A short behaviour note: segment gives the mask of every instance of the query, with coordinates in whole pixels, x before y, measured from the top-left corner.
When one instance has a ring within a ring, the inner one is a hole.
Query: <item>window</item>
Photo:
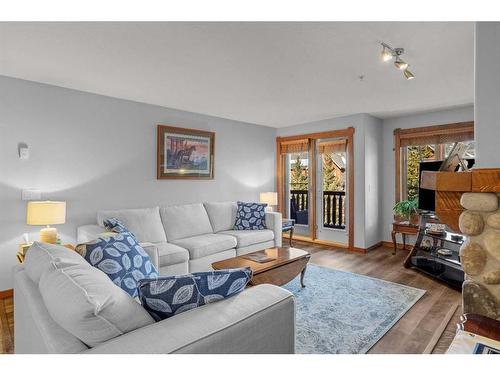
[[[465,155],[466,159],[475,157],[473,122],[409,129],[395,129],[395,139],[396,169],[396,200],[407,199],[411,200],[418,199],[419,168],[420,162],[444,160],[449,154],[455,142],[461,142],[469,146]]]

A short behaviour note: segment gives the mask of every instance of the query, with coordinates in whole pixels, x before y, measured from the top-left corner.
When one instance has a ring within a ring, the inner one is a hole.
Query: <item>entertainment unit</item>
[[[436,190],[426,188],[427,184],[423,182],[423,176],[430,171],[435,172],[440,171],[443,161],[428,161],[420,163],[418,208],[421,210],[417,238],[414,247],[408,256],[405,261],[405,267],[409,267],[417,269],[448,284],[456,289],[461,290],[464,279],[464,272],[460,260],[459,250],[466,239],[464,235],[453,231],[458,230],[457,226],[448,221],[448,217],[439,210],[441,204],[441,200],[436,200]],[[433,223],[448,223],[442,231],[436,232],[429,229],[427,224]],[[474,165],[474,159],[466,159],[468,169]],[[459,176],[460,172],[442,172],[440,173],[455,175]],[[440,213],[439,217],[435,215],[436,210]]]
[[[459,250],[466,238],[464,235],[448,231],[434,232],[427,227],[427,223],[436,222],[438,218],[432,213],[429,212],[420,214],[420,221],[417,239],[413,248],[405,262],[405,267],[409,267],[417,269],[444,282],[461,291],[462,284],[464,280],[464,273],[460,261]]]

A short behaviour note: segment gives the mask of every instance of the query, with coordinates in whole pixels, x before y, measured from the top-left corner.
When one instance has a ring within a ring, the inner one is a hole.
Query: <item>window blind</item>
[[[334,141],[326,141],[318,143],[318,152],[321,154],[325,154],[341,152],[346,152],[346,144],[347,144],[346,140],[336,140]]]
[[[466,124],[462,124],[439,126],[428,128],[420,128],[404,130],[399,129],[400,147],[414,146],[418,146],[432,144],[440,144],[469,141],[474,140],[474,128],[473,124],[468,123]]]
[[[309,140],[307,139],[302,139],[304,140],[291,141],[281,142],[280,145],[280,153],[282,154],[307,152],[309,147]]]

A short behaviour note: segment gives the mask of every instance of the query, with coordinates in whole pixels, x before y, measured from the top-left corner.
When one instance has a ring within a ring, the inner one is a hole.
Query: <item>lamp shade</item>
[[[64,224],[66,215],[66,202],[50,201],[30,201],[27,205],[27,225],[43,225]]]
[[[277,193],[275,192],[261,192],[260,195],[260,203],[266,203],[270,206],[276,206],[277,204]]]

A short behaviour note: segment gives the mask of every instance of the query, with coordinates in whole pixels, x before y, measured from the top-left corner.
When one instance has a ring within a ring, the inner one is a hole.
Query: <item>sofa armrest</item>
[[[79,226],[77,229],[77,243],[79,244],[88,242],[93,240],[99,237],[99,235],[107,231],[106,230],[105,228],[97,225],[94,225],[90,224],[92,225],[87,225]]]
[[[146,252],[149,255],[151,262],[159,272],[159,252],[158,248],[155,244],[148,242],[139,243],[139,244]]]
[[[106,354],[117,353],[204,353],[210,354],[242,353],[294,353],[295,341],[295,312],[293,295],[280,287],[266,284],[262,284],[254,287],[248,288],[236,296],[197,308],[125,334],[84,352],[91,354],[102,353]]]
[[[274,233],[274,238],[275,246],[277,247],[281,247],[282,245],[282,216],[280,212],[266,212],[265,215],[266,224],[267,228],[272,230]]]

